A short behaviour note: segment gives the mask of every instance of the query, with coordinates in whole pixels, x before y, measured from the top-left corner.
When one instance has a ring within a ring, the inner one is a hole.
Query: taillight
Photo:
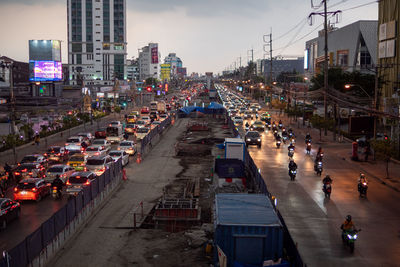
[[[13,173],[16,175],[20,175],[20,173],[18,172]]]
[[[87,182],[86,181],[85,185],[90,185],[90,181],[88,179]]]
[[[96,152],[95,155],[99,155],[99,152]]]
[[[62,154],[58,153],[57,156],[60,156]]]
[[[69,179],[66,183],[66,185],[71,185],[71,182],[70,184]]]
[[[33,175],[33,173],[31,172],[29,172],[28,175]]]
[[[38,190],[35,188],[33,188],[32,191],[35,192]]]
[[[65,146],[68,146],[70,144],[66,143],[65,142]]]
[[[57,188],[58,187],[53,187],[53,190],[56,190]]]
[[[14,192],[18,192],[18,188],[16,186],[14,189]]]

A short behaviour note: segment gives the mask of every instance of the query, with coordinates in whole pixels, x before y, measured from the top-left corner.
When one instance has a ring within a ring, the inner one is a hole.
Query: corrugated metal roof
[[[216,221],[217,225],[224,225],[263,226],[281,226],[280,222],[276,214],[270,201],[266,195],[256,194],[216,194]]]

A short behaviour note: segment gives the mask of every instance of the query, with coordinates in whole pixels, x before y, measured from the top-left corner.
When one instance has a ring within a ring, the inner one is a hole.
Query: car
[[[31,154],[33,155],[28,155],[24,156],[20,163],[37,163],[41,165],[46,168],[48,165],[48,161],[44,155],[36,154]]]
[[[16,201],[31,200],[39,201],[44,197],[50,194],[50,184],[46,183],[44,179],[38,178],[28,178],[21,180],[14,189],[14,193],[13,193],[15,202]]]
[[[140,116],[140,112],[138,111],[131,111],[130,115],[135,115],[136,117]]]
[[[236,126],[244,124],[243,123],[243,118],[240,116],[235,116],[233,119],[233,121]]]
[[[60,163],[68,159],[69,153],[65,148],[66,147],[58,146],[50,146],[46,153],[44,155],[50,163],[51,162],[60,162]]]
[[[136,125],[136,129],[138,128],[145,127],[149,124],[145,121],[143,120],[137,120],[135,124]]]
[[[122,161],[122,166],[126,166],[129,162],[129,155],[126,151],[122,150],[113,150],[109,152],[109,156],[112,157],[115,162],[119,160],[120,158]]]
[[[125,132],[129,134],[134,134],[136,129],[136,125],[131,123],[128,123],[125,128]]]
[[[265,126],[263,122],[261,121],[256,121],[251,125],[251,129],[255,131],[263,131],[265,130]]]
[[[244,114],[244,118],[247,119],[253,119],[253,114],[249,111],[245,111]]]
[[[107,137],[106,134],[106,128],[99,128],[95,133],[95,138],[98,139],[105,139]]]
[[[146,125],[150,125],[151,124],[151,120],[149,116],[142,116],[140,120],[147,122],[146,123]]]
[[[84,170],[84,169],[88,156],[83,154],[76,154],[72,156],[71,156],[67,164],[72,167],[77,171],[80,171]]]
[[[75,169],[72,167],[68,165],[61,164],[57,164],[52,166],[47,170],[45,175],[44,176],[44,180],[51,183],[56,177],[58,174],[60,178],[65,184],[66,181],[73,172],[75,172]]]
[[[260,120],[265,122],[269,122],[271,121],[271,117],[269,113],[267,112],[264,113],[260,115]]]
[[[161,124],[161,121],[153,121],[151,124],[151,128],[154,128]]]
[[[129,116],[128,114],[126,121],[127,119],[127,123],[135,123],[137,118],[137,116],[132,114],[130,114]]]
[[[19,203],[8,198],[0,198],[0,229],[4,229],[6,228],[8,223],[15,219],[18,219],[20,215],[21,211],[20,207],[20,203]]]
[[[158,120],[159,118],[158,112],[156,111],[151,111],[149,115],[151,121]]]
[[[108,155],[106,156],[97,156],[89,157],[87,160],[85,168],[85,171],[91,171],[97,175],[98,176],[99,176],[105,172],[108,167],[109,169],[110,164],[115,161]]]
[[[259,132],[255,131],[248,131],[245,136],[245,142],[246,146],[253,145],[257,145],[259,149],[261,146],[261,136]]]
[[[45,169],[41,164],[37,163],[23,163],[18,165],[15,169],[13,173],[15,175],[13,175],[16,180],[16,181],[21,180],[27,178],[39,177],[43,177],[45,174]]]
[[[111,143],[108,141],[104,139],[95,139],[92,143],[92,147],[93,147],[103,146],[107,152],[108,151],[111,149]]]
[[[94,136],[90,133],[78,133],[77,136],[81,136],[88,146],[90,146],[91,143],[94,138]]]
[[[75,136],[68,138],[65,144],[65,148],[69,151],[70,154],[79,153],[80,153],[85,150],[84,149],[81,144],[82,144],[84,140],[83,137],[79,136]]]
[[[145,106],[143,106],[140,111],[140,114],[149,114],[150,111],[149,107]]]
[[[116,126],[117,127],[122,125],[123,124],[119,121],[111,121],[109,124],[110,127],[115,127]]]
[[[107,154],[107,151],[105,147],[101,146],[89,146],[85,151],[83,154],[87,155],[88,157],[95,156],[103,156]]]
[[[136,140],[142,140],[149,132],[150,131],[148,127],[141,127],[137,129],[135,134],[136,138]]]
[[[79,172],[74,172],[69,178],[66,183],[66,190],[67,194],[72,195],[77,195],[81,190],[82,192],[83,188],[90,185],[92,181],[96,179],[96,174],[90,171],[81,171]]]
[[[117,149],[118,150],[124,151],[130,155],[134,155],[136,152],[136,146],[134,142],[132,141],[124,141],[120,143]]]
[[[167,119],[168,117],[168,115],[166,114],[160,114],[159,117],[161,121]]]

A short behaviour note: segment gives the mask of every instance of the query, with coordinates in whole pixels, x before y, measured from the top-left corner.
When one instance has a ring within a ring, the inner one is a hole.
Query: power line
[[[368,3],[367,3],[352,7],[345,9],[341,10],[343,11],[346,11],[355,9],[370,5],[375,3],[379,3],[380,2],[376,0]]]

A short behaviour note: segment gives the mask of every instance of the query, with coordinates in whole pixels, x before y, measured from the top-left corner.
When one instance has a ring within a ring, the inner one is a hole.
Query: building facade
[[[400,37],[399,33],[400,21],[400,2],[396,0],[383,0],[379,2],[378,35],[378,64],[377,69],[380,82],[380,98],[378,99],[379,107],[381,110],[392,115],[399,116],[400,98],[399,100],[400,92]],[[393,121],[385,124],[395,124]]]
[[[372,74],[371,69],[376,64],[377,46],[377,37],[378,21],[358,21],[341,28],[337,28],[329,27],[328,32],[328,53],[329,67],[339,67],[346,71],[359,71]],[[323,69],[323,64],[325,56],[324,47],[325,46],[324,31],[322,30],[317,38],[315,38],[306,42],[304,61],[304,67],[306,76],[310,77],[321,72]]]
[[[167,57],[165,57],[164,62],[166,64],[170,64],[171,68],[171,76],[174,77],[178,75],[178,68],[182,68],[182,61],[178,56],[177,58],[176,53],[169,53]]]
[[[127,60],[127,67],[126,65],[127,73],[127,79],[130,80],[135,81],[139,81],[139,60],[137,59],[132,58]]]
[[[149,43],[148,45],[142,48],[139,52],[139,78],[140,80],[144,80],[148,78],[154,78],[158,79],[160,75],[160,70],[159,65],[160,54],[158,51],[158,44],[156,43]]]
[[[126,79],[126,54],[127,49],[126,34],[126,0],[68,0],[68,55],[70,82],[71,85],[109,85],[113,84],[115,79],[122,80]]]
[[[295,71],[297,73],[301,75],[304,74],[304,70],[303,65],[304,59],[301,57],[294,59],[277,59],[273,60],[272,65],[272,79],[274,82],[279,75],[279,74],[283,72],[291,72]],[[266,78],[266,82],[270,80],[271,70],[271,66],[269,58],[264,60],[262,60],[260,65],[261,69],[261,75]],[[257,64],[257,70],[258,68],[258,62]]]

